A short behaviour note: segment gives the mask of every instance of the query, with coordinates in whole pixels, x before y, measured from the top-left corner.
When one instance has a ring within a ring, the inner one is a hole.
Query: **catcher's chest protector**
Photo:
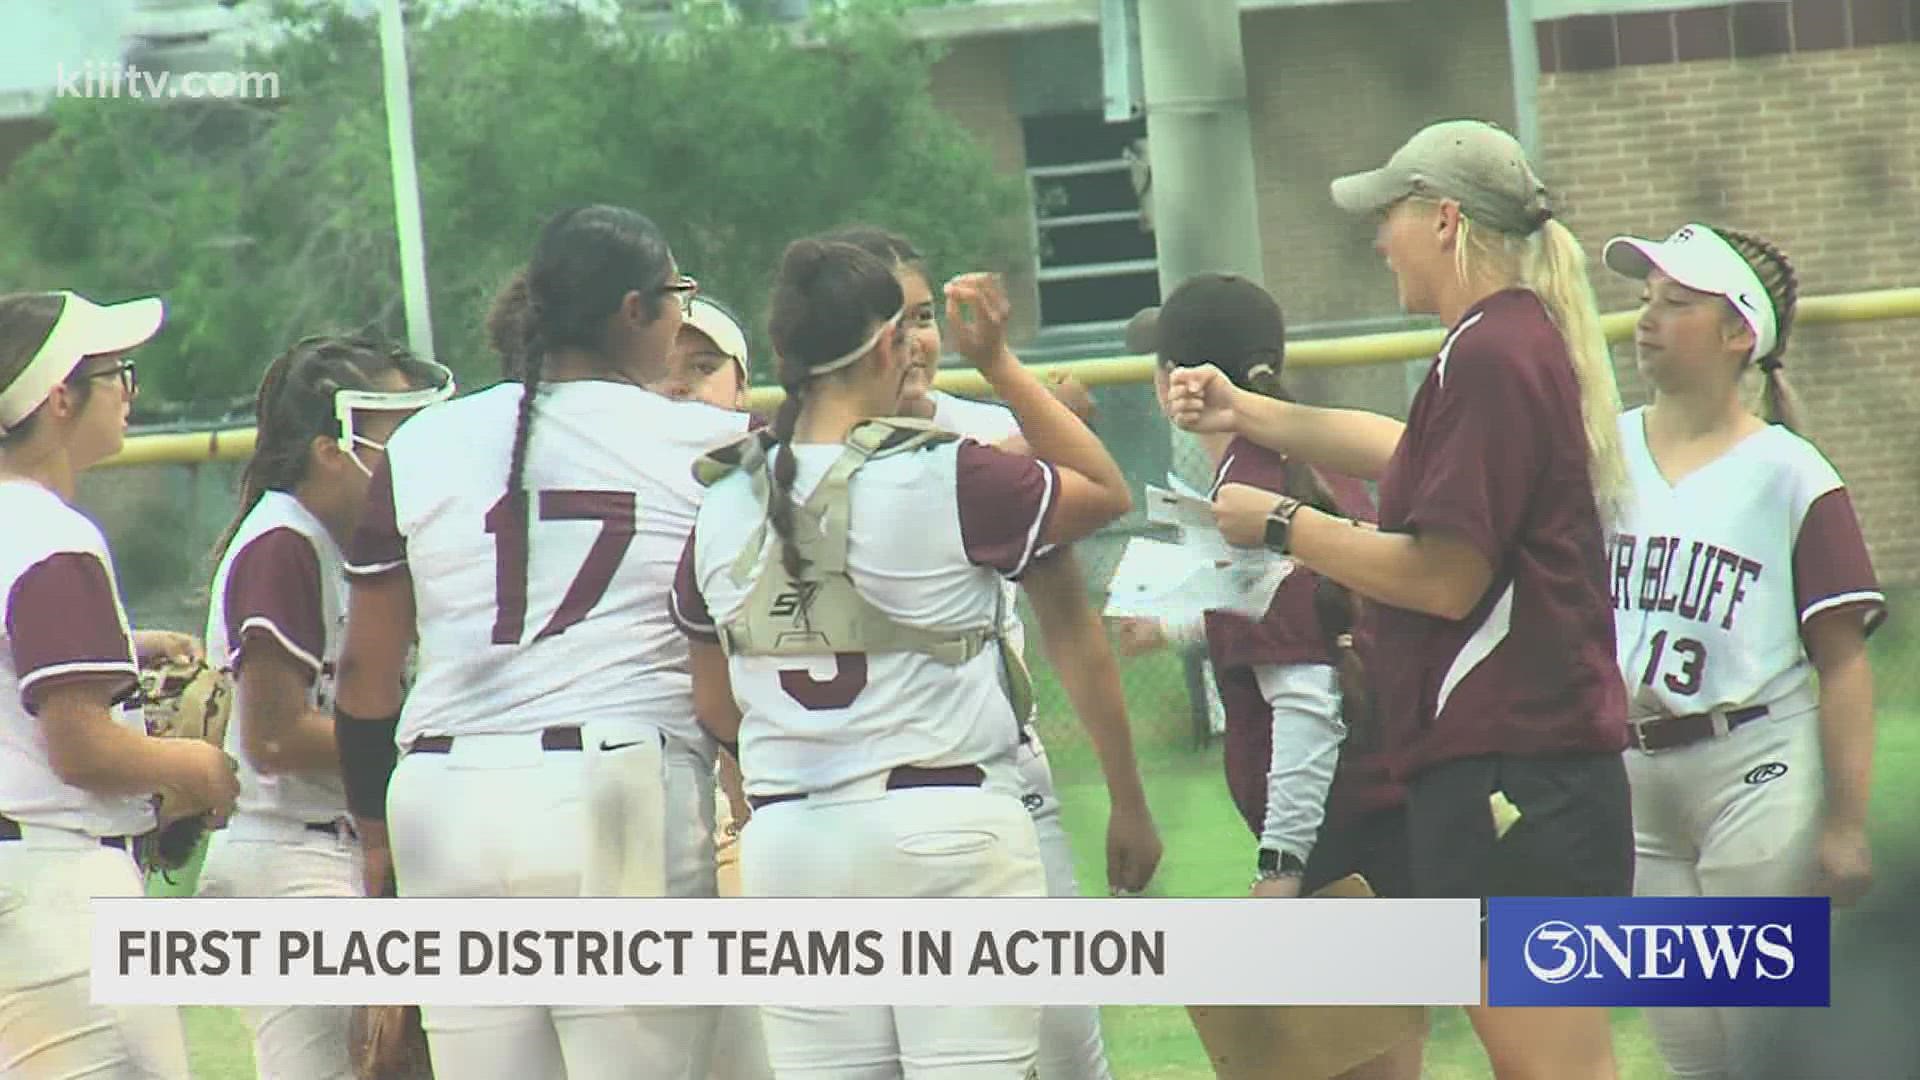
[[[993,643],[1000,647],[1009,697],[1018,717],[1028,715],[1032,687],[1021,664],[1010,662],[1009,646],[1000,631],[1005,592],[996,586],[996,611],[991,625],[963,631],[924,629],[901,624],[868,602],[856,588],[847,568],[852,477],[869,461],[955,442],[960,437],[913,418],[889,418],[864,421],[847,434],[845,448],[804,504],[794,508],[794,543],[805,564],[798,580],[787,572],[780,542],[766,543],[769,526],[765,514],[729,570],[737,583],[753,582],[738,614],[717,624],[718,636],[727,655],[816,656],[843,652],[878,653],[917,651],[951,667],[965,663]],[[762,431],[710,453],[695,464],[696,477],[707,486],[738,470],[746,470],[761,508],[769,506],[772,438]]]

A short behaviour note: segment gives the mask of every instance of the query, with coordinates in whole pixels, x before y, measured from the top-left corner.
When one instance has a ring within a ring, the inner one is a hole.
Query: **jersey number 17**
[[[605,594],[634,537],[636,528],[636,499],[632,491],[554,489],[537,492],[538,513],[541,521],[598,520],[602,527],[553,615],[532,640],[536,641],[557,635],[584,619]],[[486,531],[495,537],[496,616],[490,637],[493,644],[516,645],[524,638],[528,595],[528,527],[525,502],[509,493],[496,502],[485,517]]]

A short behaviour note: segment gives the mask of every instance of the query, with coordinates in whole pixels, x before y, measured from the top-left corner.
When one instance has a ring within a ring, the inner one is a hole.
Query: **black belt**
[[[977,765],[941,767],[899,766],[888,773],[885,786],[889,790],[932,787],[980,787],[985,781],[985,770]],[[749,807],[756,810],[772,805],[807,798],[806,792],[748,796]]]
[[[1664,715],[1629,725],[1632,744],[1640,750],[1650,752],[1674,749],[1700,742],[1715,736],[1714,712],[1681,715]],[[1758,705],[1724,711],[1728,733],[1746,724],[1770,715],[1768,706]]]
[[[337,819],[333,821],[303,823],[306,831],[324,834],[338,838],[344,834],[347,838],[358,839],[357,830],[351,821]]]
[[[19,823],[0,814],[0,842],[17,841],[23,840]],[[133,837],[123,836],[103,836],[95,838],[101,846],[127,851],[131,850],[133,843]]]
[[[545,728],[540,735],[541,748],[546,751],[582,751],[584,746],[581,729],[575,726]],[[408,753],[450,754],[456,737],[449,735],[424,735],[415,739],[408,747]]]

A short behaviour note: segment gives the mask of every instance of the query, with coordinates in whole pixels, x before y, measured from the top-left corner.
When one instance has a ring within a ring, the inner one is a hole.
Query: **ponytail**
[[[1754,360],[1764,379],[1762,399],[1764,419],[1799,434],[1803,432],[1803,412],[1799,397],[1784,373],[1784,357],[1797,310],[1798,285],[1796,272],[1784,252],[1770,242],[1752,234],[1716,228],[1715,232],[1745,259],[1765,289],[1776,318],[1776,342],[1771,352]]]
[[[1477,262],[1483,274],[1517,282],[1538,297],[1562,335],[1576,377],[1588,454],[1590,481],[1604,526],[1618,520],[1628,498],[1629,482],[1618,430],[1621,404],[1611,356],[1600,322],[1598,308],[1586,268],[1586,257],[1572,232],[1549,215],[1531,235],[1507,234],[1461,216],[1456,246],[1456,267],[1463,280],[1472,281],[1470,259]]]

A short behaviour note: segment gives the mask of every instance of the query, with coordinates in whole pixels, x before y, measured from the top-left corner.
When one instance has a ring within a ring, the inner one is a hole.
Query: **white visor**
[[[1602,257],[1609,268],[1627,277],[1644,280],[1656,268],[1685,288],[1726,298],[1753,332],[1755,343],[1748,360],[1769,356],[1777,342],[1777,318],[1767,289],[1746,259],[1717,233],[1703,225],[1689,223],[1661,242],[1626,236],[1614,237],[1605,246]]]
[[[748,348],[744,331],[736,321],[717,305],[702,298],[696,297],[683,324],[700,332],[710,339],[719,351],[739,363],[743,370],[748,366]]]
[[[449,368],[431,361],[419,360],[436,375],[436,385],[407,391],[346,390],[337,391],[334,397],[335,412],[339,427],[338,442],[342,449],[351,452],[355,442],[353,415],[360,411],[408,411],[420,409],[448,399],[456,392],[455,378]]]
[[[12,428],[32,413],[48,398],[54,387],[69,376],[86,357],[124,352],[152,340],[164,321],[164,304],[157,298],[143,298],[102,307],[71,291],[64,291],[62,309],[48,337],[16,377],[0,393],[0,432]]]

